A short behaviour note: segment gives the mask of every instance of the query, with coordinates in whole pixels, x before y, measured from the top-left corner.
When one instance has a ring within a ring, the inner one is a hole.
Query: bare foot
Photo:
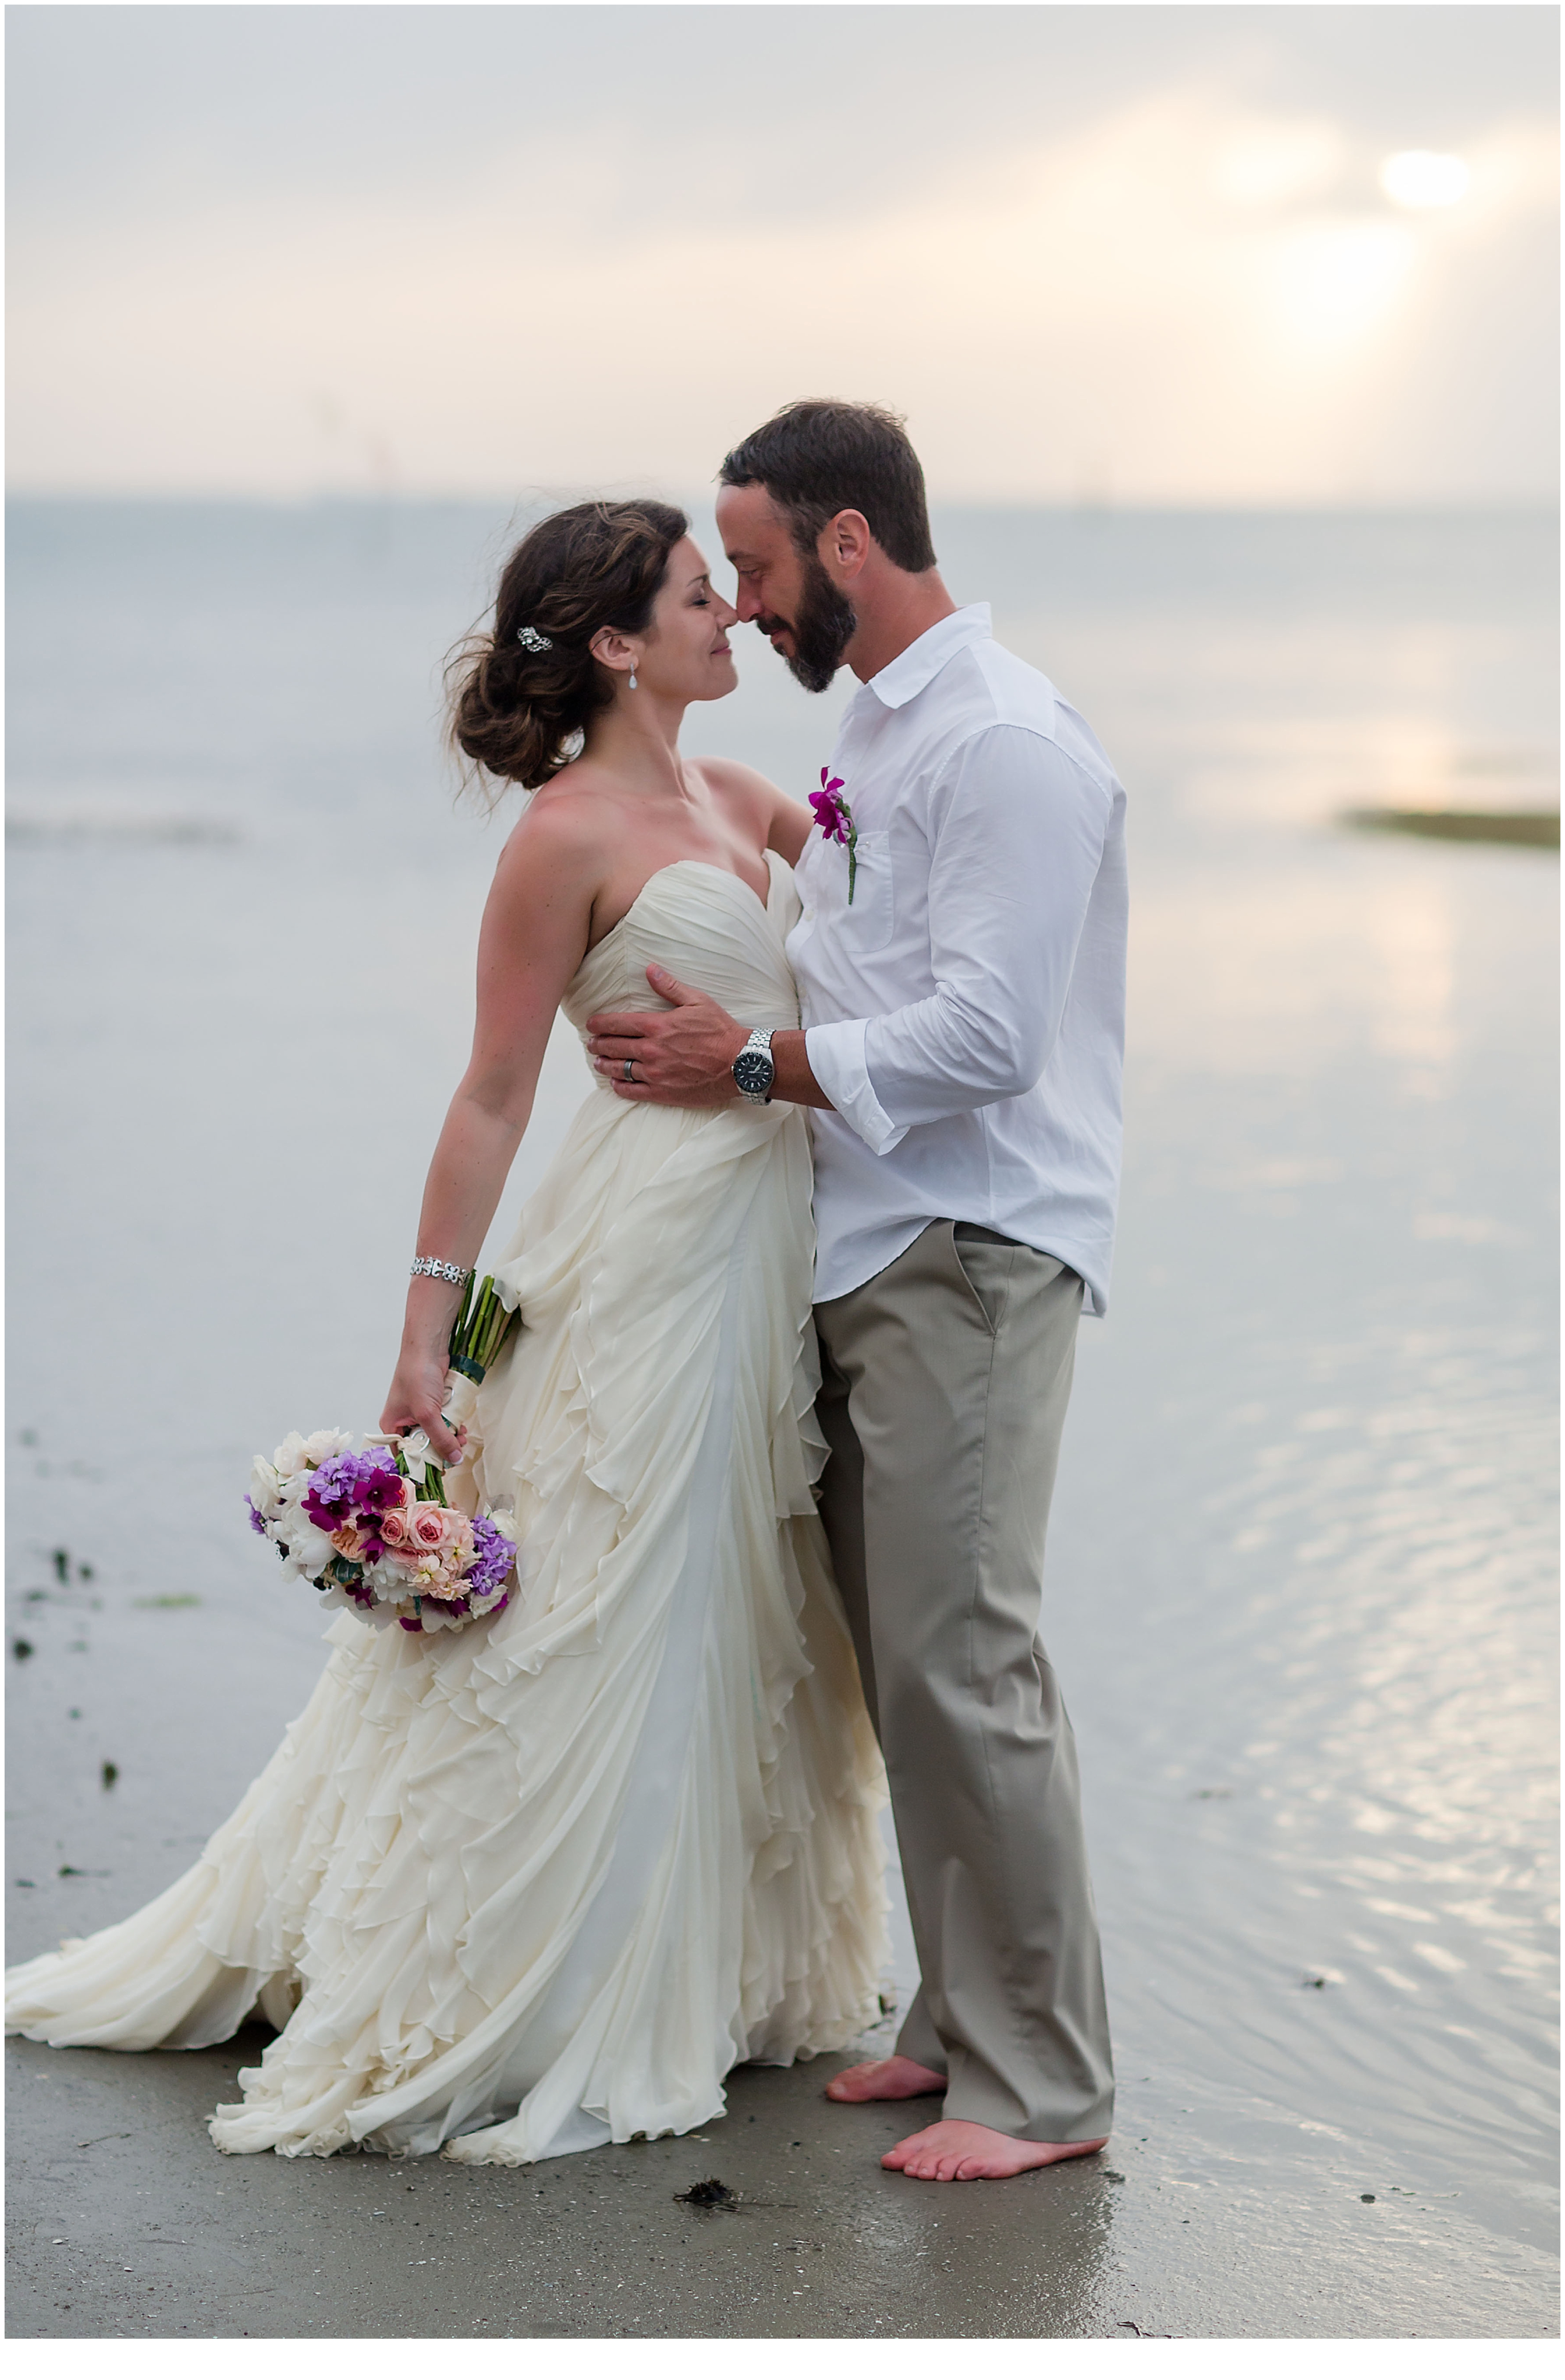
[[[1093,2154],[1106,2145],[1106,2138],[1083,2143],[1044,2143],[1017,2139],[965,2119],[943,2119],[902,2141],[880,2159],[883,2167],[915,2179],[944,2181],[1005,2178],[1066,2159]]]
[[[887,2059],[860,2064],[844,2070],[827,2084],[825,2095],[834,2101],[853,2103],[905,2098],[931,2094],[944,2094],[948,2078],[905,2057],[894,2056]]]

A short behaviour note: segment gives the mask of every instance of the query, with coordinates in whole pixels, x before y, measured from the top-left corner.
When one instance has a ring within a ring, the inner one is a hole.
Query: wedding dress
[[[810,1154],[803,1113],[783,1104],[689,1111],[619,1100],[598,1076],[496,1274],[524,1323],[478,1393],[456,1498],[516,1505],[519,1589],[494,1621],[426,1638],[339,1616],[322,1680],[275,1755],[191,1871],[132,1918],[18,1969],[8,1980],[7,2028],[58,2046],[192,2048],[226,2039],[253,2010],[282,2029],[210,2128],[221,2149],[322,2155],[351,2146],[507,2165],[706,2123],[723,2110],[722,2077],[740,2059],[782,2064],[845,2045],[874,2018],[885,1949],[880,1764],[810,1490],[825,1454],[812,1412]],[[772,856],[769,901],[727,871],[692,860],[663,868],[581,965],[563,1006],[578,1031],[594,1012],[658,1007],[643,970],[654,959],[758,1026],[798,1021],[782,938],[799,915],[790,870]]]

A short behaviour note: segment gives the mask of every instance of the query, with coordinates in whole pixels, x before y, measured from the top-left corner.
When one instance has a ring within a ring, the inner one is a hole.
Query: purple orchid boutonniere
[[[856,866],[856,828],[849,804],[843,796],[843,779],[829,776],[828,768],[822,767],[820,791],[810,793],[809,801],[824,840],[838,842],[845,846],[848,857],[848,904],[853,903]]]

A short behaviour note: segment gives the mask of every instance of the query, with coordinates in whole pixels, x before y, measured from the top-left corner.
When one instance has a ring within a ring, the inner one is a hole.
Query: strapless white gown
[[[192,2048],[227,2038],[253,2010],[282,2029],[210,2128],[222,2149],[323,2155],[352,2145],[505,2165],[705,2124],[723,2110],[723,2075],[741,2059],[782,2064],[844,2045],[874,2019],[886,1939],[879,1812],[885,1785],[810,1489],[825,1452],[812,1415],[810,1154],[803,1113],[783,1104],[699,1111],[622,1102],[597,1078],[500,1267],[525,1325],[478,1395],[468,1457],[476,1492],[516,1505],[521,1591],[493,1623],[423,1640],[339,1616],[322,1680],[278,1752],[189,1873],[132,1918],[18,1969],[7,1980],[6,2028],[60,2046]],[[798,1021],[782,938],[798,914],[790,870],[774,857],[769,902],[721,868],[686,861],[661,869],[580,969],[563,1005],[578,1030],[596,1011],[658,1007],[643,971],[653,959],[762,1027]]]

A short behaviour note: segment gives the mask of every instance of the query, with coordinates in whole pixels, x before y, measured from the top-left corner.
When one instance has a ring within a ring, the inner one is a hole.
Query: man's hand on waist
[[[593,1065],[620,1098],[677,1107],[713,1107],[738,1102],[740,1096],[732,1073],[733,1063],[750,1034],[708,995],[685,985],[661,966],[651,965],[645,970],[653,990],[670,1004],[666,1012],[604,1013],[588,1019],[588,1050]],[[803,1030],[775,1032],[770,1049],[776,1072],[771,1096],[774,1099],[826,1109],[831,1105],[810,1073]]]

